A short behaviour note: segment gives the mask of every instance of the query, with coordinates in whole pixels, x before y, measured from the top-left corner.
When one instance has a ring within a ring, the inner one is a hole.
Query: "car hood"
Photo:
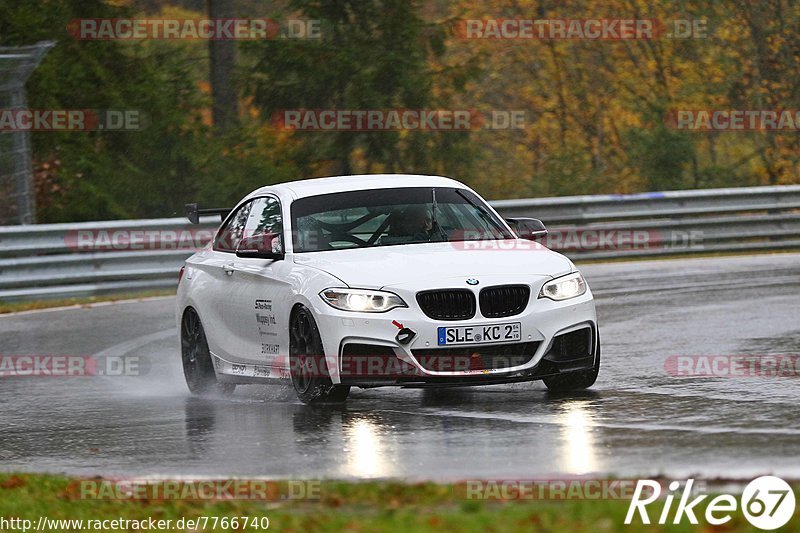
[[[455,243],[430,243],[364,248],[358,248],[294,254],[293,259],[296,264],[313,267],[333,275],[351,287],[364,288],[379,288],[400,285],[415,284],[421,287],[429,285],[435,280],[439,281],[457,278],[503,278],[522,281],[528,276],[538,276],[555,277],[569,273],[572,269],[572,264],[567,258],[535,242],[519,240]]]

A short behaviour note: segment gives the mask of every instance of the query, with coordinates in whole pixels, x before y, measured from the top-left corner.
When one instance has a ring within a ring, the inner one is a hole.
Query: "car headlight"
[[[567,300],[584,294],[587,289],[587,284],[582,276],[578,271],[564,276],[560,277],[545,283],[540,292],[539,298],[548,298],[557,301]]]
[[[370,290],[330,288],[325,290],[320,293],[320,297],[328,304],[337,309],[348,311],[361,312],[384,312],[399,307],[407,307],[407,304],[398,296],[392,292]]]

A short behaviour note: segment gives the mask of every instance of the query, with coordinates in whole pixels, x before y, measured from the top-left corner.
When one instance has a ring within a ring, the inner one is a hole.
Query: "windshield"
[[[483,201],[472,192],[463,189],[438,187],[434,188],[397,188],[351,191],[307,197],[294,201],[291,210],[294,252],[310,252],[352,248],[386,246],[431,242],[444,242],[509,239],[514,237],[498,217],[492,213]]]

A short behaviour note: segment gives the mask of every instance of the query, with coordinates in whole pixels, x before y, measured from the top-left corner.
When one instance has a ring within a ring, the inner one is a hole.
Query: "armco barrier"
[[[800,185],[680,191],[626,195],[587,196],[493,201],[492,206],[504,217],[533,217],[542,219],[551,231],[544,243],[576,260],[663,256],[680,254],[800,249]],[[195,246],[208,241],[219,221],[213,217],[205,217],[198,227],[181,218],[0,227],[0,301],[94,295],[175,288],[179,267]],[[162,235],[164,240],[150,249],[145,245],[134,245],[132,250],[118,250],[96,239],[81,240],[83,234],[113,236],[119,230],[131,235]]]

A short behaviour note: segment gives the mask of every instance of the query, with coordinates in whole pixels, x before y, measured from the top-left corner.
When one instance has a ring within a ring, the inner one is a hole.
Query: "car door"
[[[211,353],[229,362],[237,362],[244,348],[239,333],[235,315],[236,303],[229,297],[237,282],[234,276],[235,251],[244,234],[250,211],[255,201],[251,200],[242,204],[225,221],[215,235],[211,250],[201,252],[193,265],[199,272],[195,284],[194,299],[200,311]]]
[[[292,288],[290,281],[292,261],[239,257],[235,257],[233,263],[232,284],[229,296],[231,307],[227,316],[232,322],[229,328],[237,334],[237,360],[244,363],[269,367],[275,370],[285,367],[288,356],[288,319]],[[243,238],[256,238],[268,240],[272,245],[274,251],[283,251],[283,215],[281,202],[275,196],[264,196],[253,200],[244,229]]]

